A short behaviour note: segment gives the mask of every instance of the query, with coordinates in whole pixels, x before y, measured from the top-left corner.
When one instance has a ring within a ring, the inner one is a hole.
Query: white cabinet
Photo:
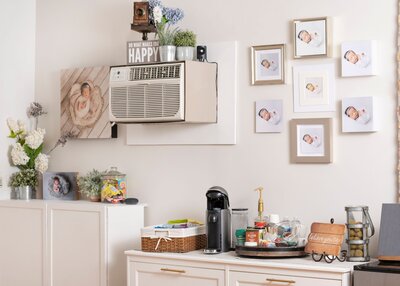
[[[200,251],[180,254],[174,253],[151,253],[131,250],[126,252],[128,267],[128,286],[153,286],[157,285],[170,286],[206,286],[210,285],[217,286],[330,286],[350,286],[352,269],[356,263],[346,263],[335,262],[328,264],[324,262],[316,263],[311,258],[279,259],[252,259],[237,257],[234,252],[224,253],[216,255],[205,255]]]
[[[290,285],[295,286],[341,286],[343,281],[337,280],[331,280],[294,276],[275,275],[256,273],[249,273],[243,272],[231,271],[229,274],[229,279],[230,281],[229,286],[263,286],[267,285],[274,286]]]
[[[140,247],[140,230],[143,226],[144,220],[144,205],[131,206],[127,205],[113,205],[80,201],[63,202],[59,201],[45,201],[35,200],[30,202],[18,201],[0,201],[0,285],[19,286],[117,286],[126,286],[126,262],[123,250]]]
[[[182,266],[146,263],[133,263],[129,265],[129,273],[132,275],[128,286],[133,286],[137,285],[144,286],[166,285],[183,286],[224,286],[224,270],[217,270]]]

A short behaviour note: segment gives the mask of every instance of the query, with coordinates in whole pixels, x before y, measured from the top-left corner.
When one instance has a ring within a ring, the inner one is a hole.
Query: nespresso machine
[[[214,254],[222,252],[226,252],[230,250],[231,238],[231,215],[229,207],[229,199],[227,191],[223,188],[218,186],[216,186],[209,189],[206,194],[207,200],[206,225],[207,241],[207,246],[203,253],[210,254]]]

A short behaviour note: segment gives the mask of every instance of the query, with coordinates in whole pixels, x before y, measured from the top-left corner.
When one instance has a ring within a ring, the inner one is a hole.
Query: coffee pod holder
[[[375,231],[373,224],[368,211],[369,210],[368,206],[350,206],[344,208],[347,213],[347,237],[346,242],[348,246],[347,261],[352,262],[366,262],[370,261],[369,250],[369,242],[370,238],[374,235]]]

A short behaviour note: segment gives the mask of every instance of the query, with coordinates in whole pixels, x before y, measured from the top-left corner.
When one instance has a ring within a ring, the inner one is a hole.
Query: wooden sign
[[[304,252],[312,254],[312,253],[339,256],[341,250],[341,246],[344,240],[345,229],[345,225],[341,224],[319,223],[313,223],[311,227],[311,232],[308,237],[308,242]]]
[[[148,63],[153,62],[159,62],[159,41],[133,41],[127,43],[127,63],[130,64]]]

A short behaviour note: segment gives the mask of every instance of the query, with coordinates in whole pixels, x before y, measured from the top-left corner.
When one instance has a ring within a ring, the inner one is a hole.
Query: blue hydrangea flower
[[[174,25],[178,22],[184,18],[184,14],[183,10],[178,8],[175,9],[171,8],[165,7],[163,9],[163,13],[165,17],[170,24]],[[158,0],[154,0],[156,1]]]

